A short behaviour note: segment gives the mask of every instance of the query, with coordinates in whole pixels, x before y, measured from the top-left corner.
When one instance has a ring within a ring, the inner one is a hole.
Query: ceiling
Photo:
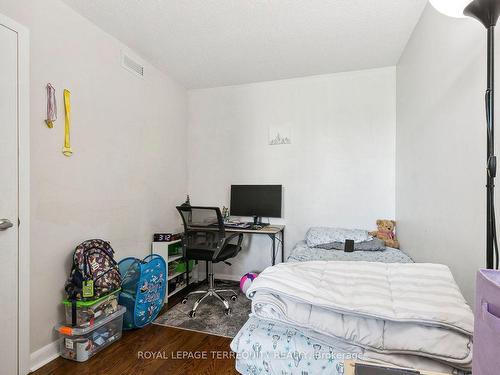
[[[203,88],[238,84],[388,66],[396,64],[426,4],[427,0],[63,0],[78,12],[133,49],[152,64],[164,71],[187,88]]]

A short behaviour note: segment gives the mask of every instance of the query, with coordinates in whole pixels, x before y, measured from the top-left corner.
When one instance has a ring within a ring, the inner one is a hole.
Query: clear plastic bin
[[[118,307],[118,298],[121,289],[118,289],[98,299],[90,301],[76,301],[76,326],[81,327],[89,327],[94,325],[99,320],[111,315],[117,311]],[[72,301],[66,300],[62,302],[65,307],[65,314],[66,324],[72,325]]]
[[[55,330],[60,334],[60,355],[64,358],[80,362],[84,362],[112,343],[121,338],[122,334],[123,315],[127,309],[122,306],[118,306],[118,310],[111,315],[99,320],[92,327],[82,328],[77,328],[60,324],[56,325]]]

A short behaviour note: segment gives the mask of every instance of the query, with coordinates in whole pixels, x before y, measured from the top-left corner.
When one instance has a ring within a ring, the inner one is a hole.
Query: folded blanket
[[[448,268],[444,265],[428,264],[390,264],[363,262],[333,262],[317,261],[304,263],[288,263],[268,268],[254,281],[246,295],[252,299],[252,312],[260,318],[280,322],[343,340],[381,354],[403,354],[430,358],[457,368],[467,369],[471,368],[472,346],[473,314],[463,298]]]
[[[374,238],[370,240],[357,243],[354,243],[354,251],[382,251],[386,250],[385,242],[377,238]],[[345,242],[332,242],[334,243],[322,244],[315,247],[328,250],[340,250],[344,251],[345,247]]]
[[[306,241],[309,247],[315,247],[319,245],[329,244],[337,242],[345,243],[346,240],[352,240],[356,243],[371,240],[373,237],[369,235],[368,231],[365,230],[353,229],[331,228],[329,227],[313,227],[308,230],[306,237]]]

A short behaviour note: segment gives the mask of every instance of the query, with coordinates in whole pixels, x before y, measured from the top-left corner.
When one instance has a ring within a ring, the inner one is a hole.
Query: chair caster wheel
[[[188,301],[187,297],[186,299],[185,297],[181,302],[182,304],[186,304]]]
[[[230,297],[231,301],[235,302],[237,300],[237,296],[235,295],[233,295]]]
[[[195,318],[196,314],[196,312],[194,311],[190,311],[188,315],[189,315],[190,318]]]
[[[227,308],[229,309],[225,309],[225,314],[226,316],[230,316],[232,313],[232,312],[231,308]]]

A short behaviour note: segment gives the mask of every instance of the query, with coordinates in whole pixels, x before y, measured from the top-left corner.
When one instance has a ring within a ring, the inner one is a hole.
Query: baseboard
[[[30,356],[30,372],[33,372],[42,367],[53,360],[59,357],[59,345],[58,340],[49,344],[34,352]]]
[[[225,280],[239,282],[240,280],[240,276],[236,275],[226,274],[222,274],[217,272],[216,274],[215,272],[215,279],[218,280]],[[199,280],[204,280],[206,276],[204,272],[200,272],[199,275]]]
[[[217,273],[215,275],[216,279],[234,281],[238,282],[240,281],[240,277],[236,275],[227,274],[223,274]]]

